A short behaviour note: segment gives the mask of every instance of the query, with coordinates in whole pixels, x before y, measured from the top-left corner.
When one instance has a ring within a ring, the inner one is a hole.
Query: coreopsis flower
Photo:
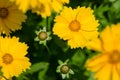
[[[46,27],[43,27],[43,29],[39,29],[41,30],[35,32],[37,36],[35,39],[35,41],[39,41],[39,45],[40,44],[46,45],[46,42],[49,40],[51,40],[50,34],[52,33],[48,32],[47,33]]]
[[[51,15],[52,9],[50,4],[50,0],[39,0],[38,4],[39,3],[39,5],[38,5],[34,8],[32,8],[32,12],[37,13],[37,14],[43,16],[41,17],[45,18]]]
[[[64,40],[68,40],[68,45],[72,48],[76,48],[80,47],[82,48],[86,46],[86,43],[95,38],[98,36],[98,31],[96,30],[98,30],[97,26],[99,25],[98,20],[95,20],[95,18],[93,14],[93,10],[92,10],[89,8],[81,7],[77,7],[77,9],[72,9],[71,7],[67,8],[69,7],[64,7],[63,11],[59,14],[61,15],[56,16],[55,21],[54,19],[55,23],[53,29],[53,33],[59,37]]]
[[[70,60],[65,60],[67,61],[63,62],[60,60],[58,61],[59,65],[56,70],[56,72],[60,73],[63,79],[68,78],[69,78],[70,73],[71,74],[75,74],[74,73],[70,67],[68,65],[68,61]]]
[[[62,10],[64,4],[67,3],[68,5],[69,1],[70,0],[51,0],[51,5],[53,9],[55,12],[60,12],[58,11]]]
[[[29,69],[29,68],[31,64],[29,61],[29,57],[28,59],[25,55],[27,54],[27,51],[28,47],[25,43],[19,42],[19,38],[13,37],[12,38],[8,37],[2,38],[4,37],[0,37],[0,66],[2,67],[1,70],[4,76],[8,79],[14,76],[16,76],[16,77],[20,74],[27,69]]]
[[[17,9],[17,6],[13,3],[9,2],[9,0],[0,0],[0,34],[3,33],[8,35],[12,32],[10,31],[14,31],[20,29],[21,29],[22,25],[21,27],[22,22],[24,22],[26,18],[26,17],[21,11]]]
[[[35,8],[38,4],[39,6],[38,2],[39,4],[39,0],[10,0],[11,2],[15,2],[19,7],[19,9],[23,11],[24,12],[25,12],[31,8]]]
[[[120,69],[120,24],[116,24],[118,25],[107,26],[100,34],[100,38],[90,42],[88,45],[88,48],[94,50],[96,50],[100,52],[99,54],[87,60],[86,64],[86,68],[91,71],[94,72],[95,75],[94,76],[95,79],[100,80],[120,80],[120,73],[119,75]]]

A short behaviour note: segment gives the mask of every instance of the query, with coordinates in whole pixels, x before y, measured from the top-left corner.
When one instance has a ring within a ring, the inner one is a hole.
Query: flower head
[[[55,23],[53,29],[53,33],[59,36],[61,39],[68,40],[68,46],[69,44],[71,48],[76,48],[80,47],[82,48],[86,46],[86,43],[95,38],[98,36],[98,31],[96,30],[98,30],[97,26],[99,25],[97,20],[95,20],[95,18],[93,14],[93,10],[91,10],[90,8],[80,7],[76,8],[78,9],[71,9],[73,8],[69,7],[70,8],[64,7],[63,11],[55,18]]]
[[[70,67],[69,67],[67,63],[68,61],[67,59],[64,63],[60,60],[58,61],[59,65],[57,68],[56,72],[61,73],[63,79],[68,78],[69,78],[69,74],[74,74],[74,73]]]
[[[7,0],[0,0],[0,34],[3,33],[9,35],[10,32],[13,31],[20,29],[21,29],[21,25],[23,21],[24,22],[26,18],[26,17],[22,12],[18,10],[16,5],[12,3]]]
[[[31,64],[29,61],[29,58],[25,57],[25,56],[27,53],[28,46],[24,43],[19,42],[19,39],[15,37],[9,38],[11,37],[4,37],[6,38],[0,37],[0,66],[2,67],[1,71],[2,71],[4,76],[8,79],[14,76],[17,76],[27,69],[29,69],[29,68]]]
[[[21,0],[11,0],[9,1],[14,2],[20,7],[18,8],[24,12],[26,12],[28,9],[33,8],[34,8],[38,5],[40,4],[38,4],[39,0],[23,0],[25,1]]]
[[[36,36],[35,41],[39,41],[39,44],[43,44],[46,45],[46,42],[49,40],[51,40],[50,34],[52,33],[46,31],[46,27],[43,27],[43,29],[39,29],[41,30],[34,32],[37,34],[37,38]]]
[[[94,78],[98,80],[120,80],[120,74],[119,76],[120,68],[120,24],[116,24],[118,25],[107,26],[100,34],[100,38],[90,42],[88,45],[88,48],[93,50],[97,50],[101,52],[101,54],[99,54],[90,59],[87,60],[86,64],[86,68],[89,70],[94,72],[95,73]]]
[[[25,1],[21,0],[10,0],[11,2],[15,2],[17,6],[18,5],[20,7],[18,8],[24,12],[28,11],[29,9],[33,9],[35,13],[36,11],[37,13],[38,14],[50,16],[52,9],[57,12],[59,12],[62,8],[63,4],[68,3],[69,3],[69,0],[23,0]],[[40,6],[42,5],[40,4],[44,5],[44,8]],[[43,12],[44,10],[44,14]]]
[[[40,4],[38,5],[34,8],[32,8],[32,12],[38,13],[37,14],[42,16],[43,18],[47,18],[46,17],[51,15],[52,9],[50,5],[50,0],[40,0],[38,3]]]
[[[55,12],[60,12],[58,11],[62,10],[63,4],[68,3],[69,3],[69,0],[51,0],[51,3],[52,7]]]

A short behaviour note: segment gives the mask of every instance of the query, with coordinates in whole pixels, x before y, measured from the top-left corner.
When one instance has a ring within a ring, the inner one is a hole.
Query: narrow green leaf
[[[47,66],[50,65],[46,62],[41,62],[33,64],[28,72],[31,73],[33,73],[43,69]]]

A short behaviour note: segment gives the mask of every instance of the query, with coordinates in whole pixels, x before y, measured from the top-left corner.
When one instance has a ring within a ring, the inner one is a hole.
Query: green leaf
[[[88,76],[88,80],[95,80],[94,77],[94,73],[90,71],[86,71],[85,70],[84,75]]]
[[[49,63],[45,62],[41,62],[33,64],[28,72],[31,73],[38,72],[36,71],[42,70],[46,67],[48,67]]]
[[[114,4],[113,2],[113,6],[115,9],[120,11],[120,0],[117,0]]]
[[[109,6],[107,5],[101,5],[97,8],[96,6],[94,7],[95,13],[96,16],[100,18],[104,18],[104,16],[105,18],[104,13],[109,10]]]
[[[26,77],[24,73],[20,75],[17,77],[17,80],[31,80],[27,77]],[[16,80],[16,79],[15,78],[15,80]]]
[[[48,65],[42,65],[45,67],[42,68],[38,74],[38,79],[41,80],[45,80],[45,76],[47,75],[45,75],[48,69]]]
[[[74,55],[72,58],[72,63],[77,66],[79,67],[82,66],[83,62],[84,64],[85,57],[84,52],[83,54],[81,50],[78,50]]]
[[[90,75],[88,80],[95,80],[94,77],[94,73],[92,72],[90,72]]]
[[[45,75],[48,69],[48,66],[47,65],[43,67],[45,68],[41,70],[38,74],[38,79],[41,80],[45,80],[45,76],[47,75]]]
[[[46,27],[47,26],[47,22],[46,19],[42,19],[42,21],[37,25],[44,27],[45,26]]]
[[[54,41],[57,45],[57,46],[61,48],[63,52],[66,52],[69,48],[69,46],[68,46],[66,41],[63,40],[56,36],[53,36]]]

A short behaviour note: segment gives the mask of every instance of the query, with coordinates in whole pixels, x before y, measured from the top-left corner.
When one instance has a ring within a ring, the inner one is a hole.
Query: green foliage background
[[[57,14],[55,13],[51,14],[53,15],[51,16],[46,19],[40,18],[42,17],[32,13],[29,11],[25,14],[27,15],[27,19],[25,23],[23,23],[23,25],[22,30],[17,31],[11,34],[13,36],[15,36],[20,37],[20,41],[23,42],[24,42],[29,45],[28,53],[30,54],[26,55],[30,58],[30,62],[32,63],[31,69],[21,74],[18,78],[14,77],[13,80],[62,80],[61,75],[58,73],[56,73],[56,69],[58,65],[59,67],[58,60],[66,61],[64,60],[68,59],[70,60],[68,64],[69,64],[70,68],[74,71],[75,74],[74,75],[70,75],[70,78],[68,79],[63,79],[66,80],[94,80],[93,77],[94,73],[87,71],[86,70],[85,65],[84,65],[86,60],[90,57],[91,57],[97,54],[97,52],[93,51],[91,51],[85,48],[83,49],[78,48],[76,49],[70,49],[66,42],[60,39],[55,35],[51,34],[52,40],[48,41],[47,44],[48,48],[46,46],[42,45],[41,45],[37,42],[33,41],[36,36],[35,31],[44,26],[46,26],[47,30],[51,32],[52,32],[52,28],[54,24],[54,19]],[[99,29],[99,31],[101,31],[108,25],[115,24],[120,22],[120,0],[70,0],[70,3],[65,6],[72,6],[70,7],[75,8],[78,6],[82,6],[91,7],[94,11],[94,13],[96,17],[96,19],[98,19],[100,24]],[[47,49],[49,48],[49,50]]]

